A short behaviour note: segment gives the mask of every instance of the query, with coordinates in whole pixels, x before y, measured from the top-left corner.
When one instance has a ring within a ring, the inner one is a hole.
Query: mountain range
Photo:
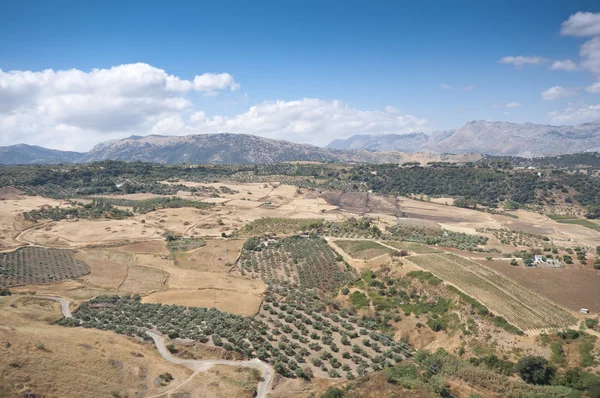
[[[80,163],[107,160],[142,161],[170,164],[179,163],[208,164],[273,163],[291,161],[325,161],[371,163],[387,163],[417,161],[423,163],[430,161],[466,162],[480,159],[482,154],[504,156],[536,157],[583,152],[600,152],[600,121],[572,126],[553,126],[528,123],[520,124],[501,122],[473,121],[458,129],[427,134],[423,133],[372,135],[356,135],[344,140],[334,140],[325,148],[243,134],[204,134],[181,136],[136,136],[100,143],[87,153],[61,151],[22,144],[4,147],[0,147],[0,164]]]
[[[519,124],[503,122],[473,121],[458,129],[436,132],[431,134],[417,133],[410,134],[356,135],[344,140],[334,140],[329,144],[328,148],[340,150],[354,150],[367,149],[373,151],[394,151],[444,153],[476,153],[501,156],[539,157],[584,152],[600,152],[600,121],[570,126],[561,126],[541,125],[530,123]]]

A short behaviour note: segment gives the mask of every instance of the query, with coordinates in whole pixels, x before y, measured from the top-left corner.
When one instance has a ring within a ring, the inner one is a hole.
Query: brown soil
[[[526,268],[522,266],[511,266],[508,261],[497,260],[499,261],[487,261],[483,264],[507,276],[527,288],[562,306],[577,312],[582,308],[587,308],[594,313],[600,313],[600,271],[588,269],[554,269]]]

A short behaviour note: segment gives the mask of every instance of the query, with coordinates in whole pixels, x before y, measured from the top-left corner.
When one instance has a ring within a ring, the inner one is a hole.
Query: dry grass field
[[[223,272],[227,264],[233,265],[239,256],[244,240],[230,239],[232,240],[209,240],[205,241],[205,246],[198,249],[185,252],[175,252],[174,254],[177,266],[201,271],[214,272]]]
[[[37,396],[76,397],[87,397],[133,396],[143,392],[146,396],[160,393],[170,389],[155,382],[159,375],[168,372],[174,376],[172,387],[190,376],[190,370],[165,362],[151,344],[141,344],[132,339],[112,333],[89,329],[73,329],[47,324],[62,317],[57,303],[15,296],[0,299],[1,324],[0,331],[0,368],[2,372],[0,379],[0,397],[20,397],[29,392]]]
[[[442,279],[454,285],[463,291],[486,305],[493,313],[501,315],[511,323],[523,330],[535,330],[571,327],[577,323],[577,319],[565,310],[507,278],[490,269],[465,258],[452,254],[413,255],[407,259],[422,268],[431,272]]]

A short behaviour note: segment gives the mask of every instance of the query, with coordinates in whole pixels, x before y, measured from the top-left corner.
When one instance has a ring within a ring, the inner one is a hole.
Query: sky
[[[99,142],[136,135],[176,135],[229,132],[250,134],[323,146],[335,139],[360,134],[400,134],[455,129],[472,120],[504,121],[517,123],[576,124],[600,119],[600,2],[596,1],[351,1],[151,1],[56,1],[0,0],[0,146],[22,143],[66,150],[87,151]]]

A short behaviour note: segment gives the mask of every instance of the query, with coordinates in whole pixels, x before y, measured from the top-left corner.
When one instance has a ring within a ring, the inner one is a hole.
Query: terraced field
[[[456,255],[452,254],[428,254],[408,257],[410,261],[423,268],[430,271],[439,277],[453,284],[485,305],[493,312],[502,316],[508,321],[523,330],[536,330],[552,328],[562,328],[573,326],[578,320],[565,310],[505,277],[488,268]]]

